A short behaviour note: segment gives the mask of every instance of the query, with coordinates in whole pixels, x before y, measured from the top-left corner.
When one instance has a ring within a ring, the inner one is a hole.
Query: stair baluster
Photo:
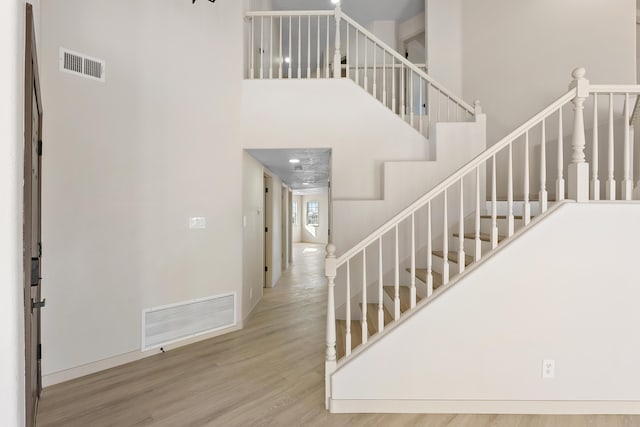
[[[530,168],[529,135],[529,131],[525,131],[524,150],[524,196],[523,217],[525,226],[529,224],[531,220],[530,188]]]
[[[292,29],[293,23],[292,16],[289,16],[289,22],[288,53],[288,73],[287,78],[291,79],[293,77],[292,72],[292,65],[293,61],[292,54]]]
[[[600,200],[600,192],[599,169],[599,155],[598,108],[598,94],[594,93],[593,96],[593,125],[592,154],[592,160],[591,164],[592,170],[591,197],[592,200]]]
[[[513,141],[508,144],[508,163],[507,194],[508,199],[507,206],[508,211],[507,216],[508,237],[511,237],[515,231],[514,214],[513,203],[514,205],[513,186]]]
[[[556,193],[556,201],[561,201],[565,199],[565,183],[563,175],[564,161],[564,144],[563,140],[564,136],[563,129],[563,111],[561,107],[558,111],[558,133],[557,156],[557,170]]]
[[[375,99],[377,100],[379,99],[377,89],[377,47],[375,41],[373,43],[373,82],[372,93]]]
[[[609,93],[609,118],[608,137],[609,135],[608,144],[608,178],[606,184],[606,200],[616,200],[616,184],[614,176],[614,127],[614,106],[613,101],[614,93]]]
[[[464,272],[466,266],[465,257],[466,257],[464,247],[465,232],[464,225],[464,176],[460,178],[459,207],[459,227],[458,234],[459,232],[458,243],[459,241],[458,250],[458,260],[459,272],[460,274]],[[445,252],[444,255],[446,257],[449,255]]]
[[[548,193],[546,187],[546,120],[543,119],[541,123],[541,127],[540,170],[540,181],[539,204],[539,209],[541,213],[546,212],[548,205]]]
[[[398,225],[394,226],[395,232],[395,253],[394,276],[394,320],[399,320],[401,312],[400,309],[399,280],[399,273],[400,269],[399,258],[399,244],[398,229]]]
[[[415,233],[415,213],[412,213],[411,218],[411,248],[410,273],[411,277],[410,282],[410,308],[414,308],[416,304],[416,263],[415,256],[416,252]]]
[[[475,263],[481,260],[482,254],[481,231],[481,192],[480,167],[477,167],[475,180],[476,186],[476,192],[475,223],[475,236],[474,240],[475,244],[474,257]]]
[[[368,337],[367,309],[367,274],[366,267],[367,269],[366,251],[365,247],[362,252],[362,321],[362,343],[366,344]]]
[[[496,248],[498,244],[498,237],[497,214],[497,172],[496,157],[495,153],[492,157],[492,182],[491,186],[492,198],[491,228],[491,242],[492,250]]]
[[[447,194],[448,192],[446,188],[443,193],[443,251],[443,270],[442,274],[443,278],[443,284],[446,285],[449,281],[450,278],[448,252],[449,254],[448,217],[448,199]]]
[[[351,282],[350,259],[346,264],[346,300],[345,304],[346,308],[346,323],[345,346],[345,355],[348,356],[351,354],[352,341],[351,330],[351,316],[352,318],[351,309]]]
[[[427,205],[427,265],[427,297],[431,296],[433,292],[433,281],[432,266],[433,260],[432,237],[432,222],[431,201]]]
[[[281,15],[279,18],[279,57],[280,59],[278,69],[279,67],[279,71],[278,73],[279,79],[283,79],[283,66],[284,62],[283,49],[283,37],[282,32],[283,32],[282,28],[283,26],[282,24],[283,20]]]
[[[378,318],[378,331],[381,332],[384,330],[384,289],[383,291],[384,283],[383,258],[383,249],[382,236],[378,240],[378,252],[379,256],[378,260],[379,270],[379,295]]]
[[[321,46],[320,42],[321,40],[321,18],[319,15],[317,18],[317,42],[316,63],[316,78],[320,80],[321,74],[321,70],[320,66],[321,62],[321,54],[320,56]]]
[[[626,93],[624,100],[624,136],[623,171],[622,194],[622,199],[628,201],[632,199],[633,185],[631,177],[631,147],[629,123],[630,123],[630,116],[629,93]]]

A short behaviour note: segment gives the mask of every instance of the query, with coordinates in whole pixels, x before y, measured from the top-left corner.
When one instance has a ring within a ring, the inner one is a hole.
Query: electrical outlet
[[[555,376],[555,360],[551,359],[544,359],[542,365],[542,375],[543,379],[553,379]]]
[[[192,229],[205,229],[206,227],[206,218],[204,217],[191,217],[189,220],[189,228]]]

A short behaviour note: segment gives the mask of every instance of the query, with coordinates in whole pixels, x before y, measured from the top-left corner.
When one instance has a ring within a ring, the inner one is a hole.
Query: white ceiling
[[[425,11],[425,0],[342,0],[341,2],[343,11],[351,17],[361,24],[365,25],[374,20],[396,20],[402,22],[416,15]],[[336,8],[329,0],[273,0],[273,10],[322,10]]]
[[[327,187],[329,179],[331,149],[251,149],[247,152],[274,173],[293,190],[307,190]],[[290,164],[289,159],[299,159],[301,163],[295,164]]]

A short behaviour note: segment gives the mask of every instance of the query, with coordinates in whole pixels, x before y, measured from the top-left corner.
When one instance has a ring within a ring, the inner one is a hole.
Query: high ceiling
[[[247,150],[252,156],[280,178],[293,190],[303,190],[308,191],[312,189],[323,188],[327,187],[329,179],[331,150],[327,149],[253,149]],[[289,162],[290,159],[297,159],[301,162],[294,164]]]
[[[425,0],[342,0],[341,2],[343,11],[351,17],[361,24],[365,25],[374,20],[391,20],[404,21],[420,13],[424,12],[425,8]],[[329,0],[273,0],[273,10],[322,10],[336,8]]]

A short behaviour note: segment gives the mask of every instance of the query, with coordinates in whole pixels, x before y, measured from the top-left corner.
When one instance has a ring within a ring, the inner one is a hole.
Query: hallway
[[[326,288],[323,273],[324,246],[320,245],[296,244],[294,248],[294,262],[274,289],[265,289],[264,297],[243,330],[228,334],[45,389],[38,416],[38,426],[79,426],[86,427],[115,426],[334,426],[436,426],[442,427],[537,426],[577,427],[582,426],[640,426],[640,417],[622,416],[544,416],[402,415],[358,414],[332,415],[324,410],[324,359]]]

